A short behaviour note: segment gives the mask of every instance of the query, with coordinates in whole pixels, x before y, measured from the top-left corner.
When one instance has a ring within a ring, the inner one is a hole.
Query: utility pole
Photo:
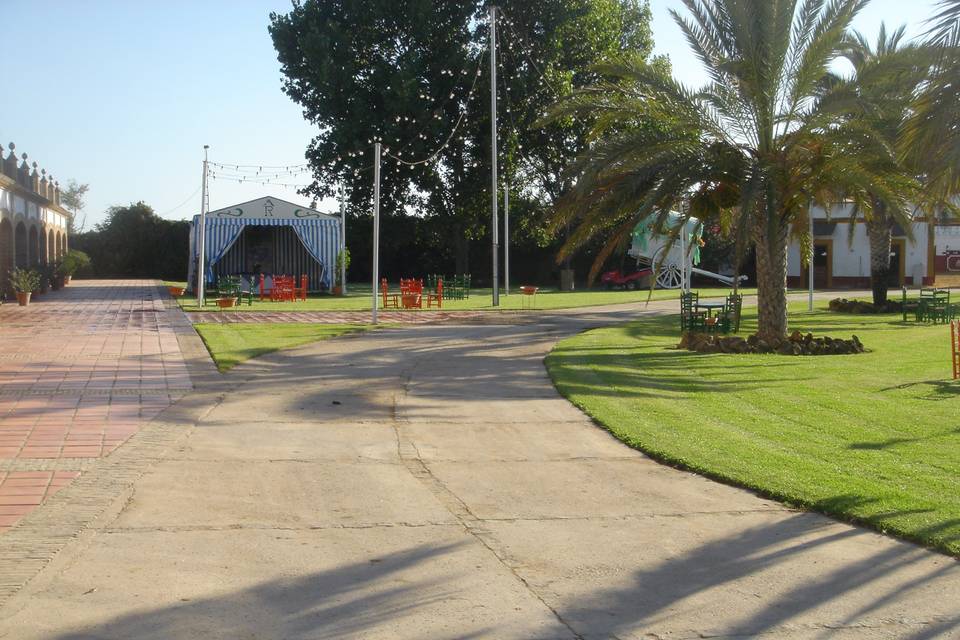
[[[381,142],[374,143],[374,180],[373,203],[373,261],[372,272],[373,276],[372,289],[372,324],[377,324],[379,282],[379,246],[380,202]]]
[[[496,64],[496,6],[489,6],[490,47],[491,95],[491,153],[492,175],[492,193],[491,197],[492,209],[491,213],[492,257],[492,306],[499,306],[498,250],[498,215],[497,211],[498,199],[498,185],[497,116],[497,87]]]
[[[202,309],[205,303],[205,280],[206,276],[205,255],[205,237],[206,233],[205,224],[207,201],[208,153],[209,145],[204,145],[204,155],[202,181],[201,206],[200,216],[199,235],[198,267],[197,271],[198,281],[197,297],[198,307]]]
[[[509,278],[510,271],[509,262],[510,237],[509,232],[509,184],[505,179],[504,194],[504,295],[508,296],[510,291]]]
[[[345,257],[346,251],[346,228],[345,191],[342,183],[340,186],[340,206],[341,228],[341,271],[340,275],[342,295],[347,296],[346,263]]]

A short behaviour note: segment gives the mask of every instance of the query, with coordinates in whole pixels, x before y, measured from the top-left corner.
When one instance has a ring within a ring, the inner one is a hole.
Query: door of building
[[[889,268],[887,281],[889,287],[896,288],[902,287],[904,283],[905,265],[905,243],[903,239],[894,239],[891,244],[891,248]]]
[[[832,287],[832,241],[814,241],[814,258],[813,262],[814,272],[814,287],[819,289]]]

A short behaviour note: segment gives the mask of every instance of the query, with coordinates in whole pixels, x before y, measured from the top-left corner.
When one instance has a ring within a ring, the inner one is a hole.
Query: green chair
[[[729,294],[726,298],[724,307],[720,315],[720,330],[724,333],[739,333],[741,316],[742,302],[742,295],[738,294]]]
[[[698,294],[693,292],[681,293],[681,332],[693,331],[694,332],[701,332],[706,330],[706,313],[695,310],[699,298]]]

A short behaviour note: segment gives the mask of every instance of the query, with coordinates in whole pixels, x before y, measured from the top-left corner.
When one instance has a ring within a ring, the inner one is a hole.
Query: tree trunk
[[[890,256],[892,241],[892,222],[887,214],[885,204],[875,201],[873,205],[873,215],[865,222],[870,246],[870,271],[872,295],[874,305],[885,305],[887,301],[890,270]]]
[[[781,340],[787,336],[787,299],[786,294],[788,227],[782,224],[769,231],[765,221],[761,220],[757,225],[754,235],[756,254],[756,261],[758,296],[758,336],[768,342]]]

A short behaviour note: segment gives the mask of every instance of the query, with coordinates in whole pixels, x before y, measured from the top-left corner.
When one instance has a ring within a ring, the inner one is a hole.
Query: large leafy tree
[[[297,0],[288,14],[272,14],[270,30],[284,74],[284,89],[319,131],[306,151],[316,179],[307,192],[317,197],[330,195],[335,184],[346,183],[353,212],[369,211],[371,142],[380,139],[387,149],[381,192],[386,216],[422,215],[440,219],[446,235],[436,244],[456,247],[457,271],[465,271],[469,242],[488,233],[490,159],[486,1],[478,0]],[[562,167],[584,148],[587,123],[570,121],[535,131],[529,125],[557,98],[589,80],[589,68],[599,61],[628,49],[645,58],[652,51],[647,0],[503,0],[501,6],[499,76],[501,158],[508,181],[525,185],[524,196],[552,201],[564,190]],[[410,167],[404,163],[426,158],[439,148],[430,161]]]
[[[849,23],[866,2],[857,0],[684,0],[689,17],[673,14],[710,79],[706,86],[693,90],[635,60],[602,68],[609,79],[571,96],[553,109],[552,118],[585,115],[597,123],[595,144],[570,169],[578,180],[557,209],[555,223],[576,221],[579,227],[563,250],[570,251],[597,233],[610,234],[606,249],[624,243],[638,220],[654,214],[658,226],[666,232],[669,209],[680,208],[684,215],[721,222],[737,240],[741,250],[752,242],[756,254],[759,318],[758,334],[764,339],[781,340],[787,333],[786,267],[787,245],[791,232],[810,242],[805,230],[811,204],[854,196],[868,208],[867,190],[897,209],[904,199],[896,192],[901,175],[880,170],[879,155],[891,153],[868,127],[841,127],[842,115],[828,110],[817,97],[830,64],[842,51]]]

